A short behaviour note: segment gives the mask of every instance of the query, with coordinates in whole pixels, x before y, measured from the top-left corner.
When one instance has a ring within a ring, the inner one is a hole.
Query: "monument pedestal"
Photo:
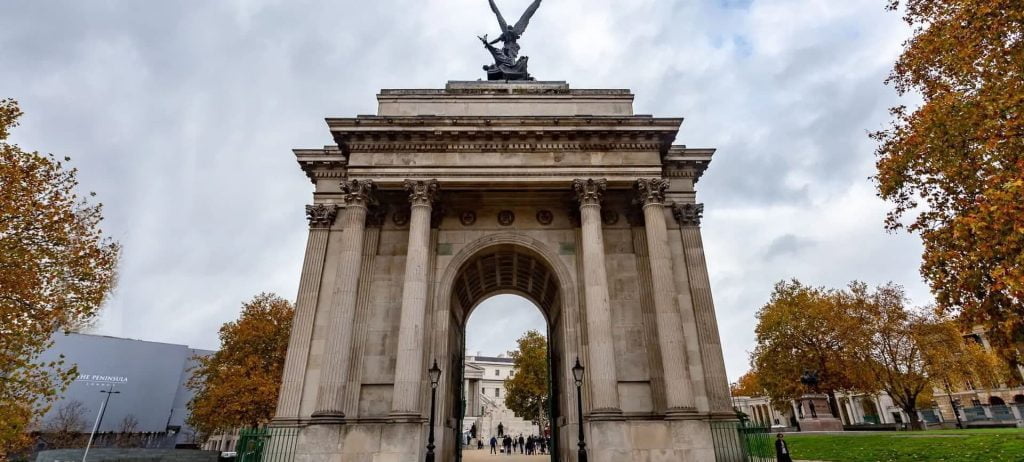
[[[801,432],[836,431],[843,431],[843,423],[839,418],[832,416],[828,402],[828,396],[821,394],[809,394],[803,396],[797,400],[798,406],[798,419]]]

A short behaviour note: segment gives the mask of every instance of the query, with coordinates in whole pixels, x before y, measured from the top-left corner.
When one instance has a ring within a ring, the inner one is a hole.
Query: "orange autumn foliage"
[[[31,442],[26,432],[48,410],[52,403],[77,375],[76,367],[64,363],[62,359],[43,363],[37,362],[39,355],[52,345],[52,336],[59,331],[73,329],[92,323],[115,283],[120,246],[104,236],[99,226],[102,219],[102,206],[76,194],[77,171],[51,155],[23,151],[18,146],[7,142],[7,138],[22,114],[15,100],[0,100],[0,461]]]
[[[189,424],[201,434],[208,435],[241,427],[255,427],[268,423],[275,413],[291,328],[294,309],[292,303],[274,294],[262,293],[243,304],[239,320],[226,323],[220,328],[221,349],[212,355],[196,357],[198,363],[186,385],[196,393],[188,405],[190,411]]]
[[[894,119],[886,129],[871,134],[878,143],[876,180],[879,196],[893,203],[886,225],[892,230],[904,228],[921,236],[924,246],[921,273],[929,283],[941,313],[957,315],[965,329],[981,324],[1009,361],[1019,361],[1019,351],[1024,351],[1024,2],[1017,0],[891,0],[890,9],[904,8],[904,20],[915,29],[888,80],[900,94],[919,94],[924,103],[914,111],[902,106],[890,110]]]

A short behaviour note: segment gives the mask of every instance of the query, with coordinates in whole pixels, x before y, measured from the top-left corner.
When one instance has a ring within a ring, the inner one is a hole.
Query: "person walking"
[[[523,454],[525,451],[525,447],[524,449],[525,444],[525,440],[522,435],[521,433],[518,438],[518,442],[520,454]]]
[[[778,462],[792,462],[790,451],[782,433],[777,434],[777,439],[775,443],[775,447],[777,459]]]
[[[494,435],[490,440],[490,454],[497,454],[497,439]]]

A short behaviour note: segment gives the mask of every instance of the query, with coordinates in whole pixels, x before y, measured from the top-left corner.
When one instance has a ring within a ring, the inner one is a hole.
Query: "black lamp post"
[[[578,356],[576,362],[572,370],[577,391],[578,430],[578,462],[587,462],[588,460],[583,425],[582,398],[581,391],[581,387],[583,380],[584,367],[580,363]]]
[[[442,370],[439,368],[435,359],[432,366],[428,371],[431,384],[431,402],[428,443],[425,462],[435,462],[434,447],[434,443],[435,437],[434,433],[435,417],[436,391]]]

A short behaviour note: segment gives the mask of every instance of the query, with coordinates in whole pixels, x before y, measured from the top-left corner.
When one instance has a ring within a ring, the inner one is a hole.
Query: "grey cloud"
[[[301,207],[310,201],[311,186],[294,163],[290,149],[331,143],[323,117],[373,113],[377,89],[439,87],[448,79],[478,79],[487,57],[473,36],[495,31],[494,19],[483,0],[285,1],[281,0],[142,2],[111,0],[102,2],[9,0],[0,4],[0,97],[17,97],[27,114],[12,139],[26,148],[72,156],[84,189],[96,191],[106,207],[105,229],[125,245],[120,285],[108,304],[101,326],[105,333],[214,348],[218,324],[236,317],[240,302],[263,290],[291,297],[296,293],[306,231]],[[687,117],[677,143],[720,148],[710,169],[699,184],[699,199],[707,204],[704,233],[730,377],[742,374],[752,339],[753,311],[765,301],[774,281],[796,276],[814,283],[841,285],[852,279],[903,281],[917,301],[928,296],[916,273],[919,244],[910,237],[885,235],[879,219],[884,210],[866,182],[873,165],[873,146],[864,133],[881,125],[897,96],[881,84],[907,31],[898,18],[874,2],[816,2],[805,0],[664,1],[566,0],[546,2],[521,42],[538,79],[567,80],[575,87],[626,87],[635,90],[637,112]],[[773,238],[790,234],[815,241],[814,252],[765,254]],[[495,326],[524,327],[521,318],[481,309],[471,322],[488,332]],[[513,347],[507,339],[478,347],[493,353]],[[502,9],[523,10],[529,0],[502,0]]]

